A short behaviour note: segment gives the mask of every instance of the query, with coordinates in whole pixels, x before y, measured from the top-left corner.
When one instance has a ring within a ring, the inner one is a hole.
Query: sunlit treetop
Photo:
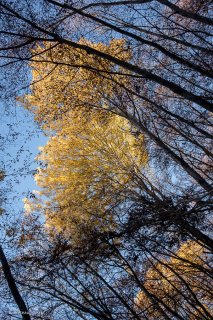
[[[78,238],[81,237],[80,231],[81,225],[86,225],[101,231],[111,230],[116,224],[114,216],[115,208],[127,201],[139,196],[140,192],[137,190],[141,171],[147,162],[147,156],[142,135],[136,136],[131,132],[131,128],[127,120],[119,116],[115,115],[108,116],[107,121],[100,119],[98,112],[94,112],[93,116],[88,121],[80,120],[80,111],[78,111],[78,116],[71,118],[69,124],[67,119],[61,122],[61,129],[57,135],[53,136],[42,150],[38,158],[43,164],[35,178],[38,185],[41,189],[40,196],[37,196],[32,203],[25,199],[26,209],[44,211],[46,216],[46,223],[50,229],[55,228],[60,231]]]
[[[70,111],[83,108],[87,114],[92,108],[101,109],[110,108],[109,103],[105,101],[104,95],[108,98],[114,94],[115,84],[112,84],[111,79],[115,81],[127,81],[124,76],[120,75],[122,68],[116,66],[112,63],[108,61],[86,53],[82,50],[69,47],[65,45],[54,45],[50,43],[45,45],[41,44],[37,46],[33,53],[35,54],[34,61],[29,64],[32,69],[32,78],[31,93],[25,96],[20,99],[24,105],[23,106],[35,114],[35,120],[42,124],[44,129],[56,129],[56,122],[63,117],[71,117]],[[121,59],[125,61],[130,59],[131,54],[124,40],[113,40],[107,45],[100,43],[94,44],[82,39],[80,44],[87,44],[96,49]]]
[[[40,194],[32,202],[25,198],[25,208],[28,212],[35,210],[45,212],[47,226],[49,230],[55,229],[71,236],[78,244],[81,237],[81,228],[84,224],[88,228],[104,231],[114,229],[116,224],[114,214],[117,207],[121,205],[128,199],[139,196],[137,188],[141,170],[147,163],[147,156],[143,136],[133,133],[134,129],[126,119],[109,112],[110,106],[109,98],[114,94],[116,81],[126,81],[121,68],[115,67],[112,63],[79,50],[68,47],[64,45],[59,45],[49,50],[52,44],[47,47],[40,45],[35,49],[35,61],[31,63],[32,71],[32,77],[31,94],[27,95],[21,99],[25,107],[34,113],[36,121],[40,123],[45,131],[51,136],[46,146],[42,149],[38,160],[43,164],[35,178],[41,190]],[[130,59],[130,53],[126,46],[125,41],[121,40],[113,40],[107,45],[101,43],[89,45],[94,48],[125,60]],[[80,43],[84,44],[89,42],[82,39]],[[113,76],[113,85],[110,81]]]
[[[212,308],[211,302],[212,298],[211,293],[212,282],[211,271],[211,254],[203,247],[195,241],[188,241],[183,243],[177,252],[168,259],[161,259],[156,263],[152,263],[152,267],[149,268],[146,274],[144,283],[147,290],[161,300],[169,307],[188,319],[193,320],[204,318],[208,315],[211,316]],[[140,291],[135,300],[136,308],[143,310],[148,310],[149,319],[164,319],[163,315],[158,310],[153,307],[152,303],[142,291]],[[191,296],[192,294],[193,298],[186,298]]]

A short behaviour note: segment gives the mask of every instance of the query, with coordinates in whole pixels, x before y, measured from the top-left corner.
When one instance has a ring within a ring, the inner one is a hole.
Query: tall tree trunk
[[[201,242],[213,252],[213,239],[212,239],[208,236],[199,230],[200,229],[195,228],[188,223],[186,222],[184,222],[183,225],[183,227],[187,233],[192,235],[192,237]]]
[[[3,250],[2,246],[0,244],[0,260],[2,265],[2,269],[12,295],[22,315],[22,319],[25,320],[31,320],[28,309],[21,295],[17,286],[14,278],[11,272],[11,270],[8,262]]]

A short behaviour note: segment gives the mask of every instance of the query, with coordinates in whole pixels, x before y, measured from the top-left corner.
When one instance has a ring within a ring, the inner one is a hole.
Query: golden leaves
[[[137,187],[134,181],[134,175],[140,172],[141,168],[146,164],[147,156],[143,146],[143,137],[141,136],[136,138],[131,134],[128,121],[118,116],[112,116],[106,123],[100,122],[97,112],[82,128],[78,118],[74,119],[68,124],[61,129],[60,133],[51,138],[39,157],[39,160],[44,162],[45,166],[36,177],[37,184],[42,188],[42,195],[53,200],[52,206],[55,202],[60,206],[60,210],[50,214],[52,222],[59,227],[69,225],[73,218],[82,221],[98,225],[103,223],[103,220],[110,220],[110,214],[111,208],[122,202],[131,190]]]
[[[177,252],[171,255],[170,259],[161,259],[156,263],[152,263],[153,266],[149,268],[146,274],[144,284],[147,290],[152,294],[165,303],[168,307],[178,311],[181,310],[183,303],[186,312],[187,309],[189,319],[197,319],[201,317],[204,307],[208,312],[212,312],[209,309],[211,302],[211,295],[212,279],[210,275],[211,270],[210,255],[201,245],[194,241],[188,241],[183,243]],[[152,303],[141,290],[137,295],[135,302],[136,307],[142,310],[149,309],[149,319],[160,319],[162,317],[158,311],[153,308]],[[187,300],[186,297],[192,297]]]
[[[32,93],[19,100],[22,102],[27,109],[34,113],[36,121],[42,124],[44,129],[57,130],[57,122],[64,118],[71,117],[73,110],[84,109],[86,115],[91,109],[95,108],[100,110],[98,115],[101,115],[102,109],[110,107],[103,97],[104,93],[108,98],[113,95],[112,79],[119,81],[126,81],[125,78],[117,74],[122,69],[115,66],[108,61],[86,54],[83,50],[71,48],[65,45],[60,45],[54,46],[50,43],[38,46],[34,51],[35,57],[35,61],[31,62],[32,74],[32,82],[31,89]],[[82,44],[88,44],[96,49],[128,61],[131,55],[130,50],[128,50],[123,39],[112,40],[108,46],[102,43],[93,44],[86,40],[82,39],[78,42]]]
[[[110,113],[110,100],[113,96],[116,82],[128,81],[120,74],[122,70],[108,61],[86,54],[83,50],[71,48],[65,45],[58,45],[54,47],[50,44],[38,46],[35,50],[35,62],[31,62],[32,72],[32,93],[22,99],[25,107],[34,113],[36,119],[50,136],[50,140],[40,153],[38,160],[44,163],[35,177],[37,184],[41,189],[40,195],[36,196],[32,203],[25,200],[25,207],[30,210],[41,210],[45,212],[46,220],[49,230],[52,228],[70,235],[78,241],[81,236],[80,231],[82,225],[104,231],[114,230],[116,225],[115,208],[125,202],[128,197],[132,197],[138,186],[137,180],[142,168],[148,162],[142,134],[136,137],[132,132],[128,121],[121,117]],[[127,48],[124,40],[114,39],[108,45],[101,43],[93,44],[89,42],[90,46],[103,52],[111,54],[124,60],[130,60],[131,52]],[[80,44],[88,44],[87,40],[81,39]],[[114,81],[112,86],[112,77]]]

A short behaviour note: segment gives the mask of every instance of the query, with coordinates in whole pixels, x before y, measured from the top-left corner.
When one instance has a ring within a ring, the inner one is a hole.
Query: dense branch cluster
[[[3,71],[13,70],[23,82],[22,92],[17,98],[20,104],[30,111],[49,139],[47,145],[41,149],[38,158],[40,167],[35,177],[40,190],[31,195],[31,199],[25,199],[25,225],[21,240],[17,243],[20,253],[14,261],[14,271],[18,284],[27,294],[31,319],[39,319],[37,304],[42,303],[42,319],[104,319],[108,320],[129,319],[190,319],[212,319],[211,289],[212,279],[210,254],[213,249],[213,241],[211,237],[212,183],[212,77],[212,5],[210,1],[192,0],[72,1],[42,0],[34,2],[0,0],[1,27],[0,36],[1,66]],[[25,71],[32,74],[28,92],[23,92]],[[45,223],[38,226],[38,220],[44,213]],[[15,87],[14,81],[7,91],[8,96]]]

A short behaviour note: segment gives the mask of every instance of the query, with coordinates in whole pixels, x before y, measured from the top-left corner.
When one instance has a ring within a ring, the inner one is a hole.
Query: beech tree
[[[30,64],[33,69],[32,93],[20,99],[26,108],[35,114],[35,118],[49,134],[53,130],[67,137],[69,130],[73,131],[69,124],[66,133],[61,129],[71,121],[75,121],[76,126],[86,126],[84,120],[98,116],[104,124],[104,118],[110,117],[107,112],[116,113],[130,122],[133,135],[140,135],[145,120],[146,124],[145,131],[154,130],[157,137],[149,131],[154,140],[158,142],[176,157],[168,145],[174,142],[176,147],[192,148],[191,137],[187,141],[189,133],[184,134],[185,144],[183,143],[181,130],[176,131],[175,124],[159,116],[155,121],[156,114],[150,112],[148,105],[142,113],[138,106],[140,102],[140,95],[135,96],[132,88],[135,84],[128,74],[124,75],[122,67],[113,74],[115,66],[102,59],[98,63],[107,73],[111,72],[110,77],[102,76],[96,71],[97,58],[84,55],[82,50],[76,51],[63,46],[54,48],[54,56],[61,60],[60,65],[53,68],[49,62],[39,64],[37,60],[42,58],[46,62],[50,54],[49,50],[45,51],[41,45],[35,51],[40,57]],[[198,228],[208,228],[207,218],[211,208],[208,195],[203,193],[198,196],[196,188],[192,193],[192,181],[188,181],[187,185],[182,186],[171,181],[183,177],[183,173],[179,176],[178,168],[164,155],[159,154],[160,150],[148,138],[145,145],[151,156],[147,170],[134,175],[135,184],[140,192],[135,204],[128,225],[135,226],[138,231],[143,226],[154,227],[157,232],[176,235],[176,238],[186,235],[200,241],[212,250],[212,239]],[[113,40],[108,47],[100,43],[92,46],[96,48],[101,48],[105,52],[110,52],[127,61],[131,59],[132,51],[127,48],[124,41]],[[164,119],[168,124],[169,135],[165,136],[165,130]],[[45,173],[50,176],[58,170],[54,168]],[[160,137],[162,133],[161,126],[163,126],[163,139],[166,139],[168,144],[164,144]],[[69,154],[69,150],[63,152],[59,146],[61,154]],[[95,127],[90,127],[94,132],[89,134],[95,136]],[[67,65],[67,61],[72,62],[75,66]],[[108,197],[114,198],[108,189]],[[109,169],[117,171],[116,166]],[[101,192],[105,194],[106,190],[101,188]],[[48,161],[48,152],[46,152],[46,161]],[[122,158],[114,156],[116,161]],[[49,144],[46,150],[53,147]],[[198,201],[201,195],[203,201]],[[129,233],[128,228],[123,233]],[[97,176],[96,165],[94,167]],[[44,188],[48,189],[48,183]],[[113,155],[109,152],[112,160]],[[83,183],[84,187],[89,184]],[[112,134],[110,139],[114,140]],[[79,66],[77,73],[76,66]],[[159,176],[159,169],[162,175]],[[96,109],[96,113],[91,111]],[[180,151],[185,153],[185,149]],[[87,179],[92,178],[87,175]]]
[[[162,1],[106,2],[77,2],[74,6],[73,2],[63,3],[51,0],[42,2],[36,7],[30,6],[26,8],[21,5],[17,8],[13,4],[1,3],[3,27],[2,34],[2,50],[7,52],[6,59],[12,59],[11,63],[33,60],[38,58],[38,54],[30,53],[28,49],[40,41],[52,44],[48,50],[51,57],[46,61],[54,66],[66,63],[58,57],[54,57],[54,48],[60,44],[72,48],[76,52],[82,51],[84,55],[104,60],[124,69],[131,80],[131,87],[122,85],[124,98],[127,106],[126,96],[131,98],[127,109],[115,98],[115,112],[123,113],[129,120],[148,136],[157,150],[162,150],[164,155],[163,163],[168,162],[178,165],[176,170],[184,172],[191,177],[187,179],[187,187],[192,186],[191,179],[209,193],[211,189],[210,165],[211,153],[209,140],[212,136],[210,128],[209,113],[212,110],[210,80],[213,74],[209,71],[211,63],[211,44],[209,40],[212,22],[208,12],[211,8],[209,3],[186,2],[180,1],[177,5],[169,1]],[[114,36],[125,39],[128,47],[132,49],[132,57],[129,61],[86,43],[78,42],[79,36],[83,35],[82,24],[91,39],[102,42],[109,42]],[[97,75],[106,76],[107,73],[100,64],[96,69]],[[43,7],[48,14],[41,14],[36,19],[33,13],[44,12]],[[8,17],[7,12],[11,18],[5,21],[3,17]],[[72,61],[71,66],[79,68]],[[125,15],[127,8],[130,15]],[[112,77],[113,71],[107,76]],[[158,9],[153,4],[159,4]],[[73,18],[73,25],[69,22]],[[44,62],[42,56],[40,62]],[[182,175],[177,178],[182,179]]]
[[[69,121],[67,119],[60,121],[60,132],[51,138],[47,144],[42,150],[38,158],[43,165],[35,176],[36,181],[41,190],[32,201],[25,199],[25,209],[31,211],[38,210],[45,213],[47,226],[67,234],[78,247],[84,246],[85,236],[81,231],[84,225],[93,232],[102,231],[109,232],[116,229],[116,208],[123,205],[127,202],[140,197],[139,186],[140,172],[147,162],[147,155],[143,143],[143,137],[135,137],[130,131],[130,126],[126,120],[116,115],[108,116],[106,120],[93,112],[88,116],[78,110],[77,117],[71,114]]]
[[[1,24],[1,53],[2,68],[13,70],[15,75],[24,79],[27,70],[32,69],[32,81],[29,93],[20,99],[51,138],[42,154],[47,166],[38,176],[44,193],[52,200],[45,204],[48,213],[59,220],[53,224],[61,227],[53,231],[51,240],[55,244],[60,228],[62,239],[66,233],[59,218],[66,212],[65,226],[70,223],[71,214],[67,207],[68,195],[72,201],[70,208],[75,209],[73,189],[84,205],[93,211],[99,206],[98,212],[106,213],[110,200],[113,205],[118,205],[113,194],[115,189],[120,205],[128,197],[128,206],[117,207],[112,211],[117,223],[112,227],[93,229],[77,224],[86,249],[84,252],[73,248],[69,236],[56,246],[51,263],[51,248],[45,254],[50,260],[37,260],[32,250],[22,263],[31,267],[30,271],[22,281],[27,287],[40,292],[43,298],[54,297],[54,310],[58,302],[69,306],[71,314],[85,319],[123,319],[124,315],[132,319],[148,318],[181,319],[189,318],[212,319],[210,307],[207,282],[202,289],[201,282],[207,269],[197,256],[207,259],[205,251],[213,248],[210,222],[212,206],[212,118],[212,20],[211,16],[212,6],[211,1],[184,0],[90,1],[67,1],[43,0],[31,3],[2,0],[0,4]],[[86,147],[97,156],[93,166],[88,156],[77,163],[83,170],[89,166],[88,179],[79,174],[82,184],[74,185],[67,180],[68,174],[63,176],[62,159],[70,160],[68,148],[74,150],[71,139],[74,123],[79,135],[74,142],[79,145],[78,152]],[[103,167],[104,154],[98,153],[98,149],[110,136],[116,151],[108,154],[107,162],[111,164],[106,171]],[[88,199],[88,190],[94,190],[95,165],[101,168],[102,188]],[[70,257],[69,263],[60,265],[54,278],[55,267],[64,252]],[[90,136],[90,144],[84,145],[82,137]],[[182,248],[188,253],[186,264],[181,252]],[[62,199],[60,189],[67,190],[66,199]],[[36,261],[45,263],[34,269],[32,263]],[[125,176],[116,174],[125,165]],[[95,248],[94,265],[89,253]],[[112,181],[112,176],[115,172],[118,189]],[[156,289],[154,276],[163,290]],[[91,137],[96,134],[96,144],[92,146]],[[16,84],[7,89],[7,94],[13,92]],[[65,180],[57,184],[58,173]],[[119,268],[123,269],[120,280],[117,272]],[[188,275],[188,264],[194,283]],[[102,255],[95,249],[101,245]],[[36,277],[43,272],[44,278]],[[175,260],[175,251],[180,265]],[[87,190],[83,197],[82,189]],[[39,201],[38,208],[44,205]],[[60,151],[56,157],[55,150]],[[78,269],[79,265],[86,267]]]
[[[156,295],[160,300],[160,301],[165,303],[165,307],[169,306],[183,318],[196,319],[210,319],[212,311],[211,308],[211,302],[212,298],[211,293],[212,280],[211,271],[210,253],[205,250],[195,242],[190,241],[183,244],[175,254],[171,255],[170,259],[158,260],[148,269],[145,279],[145,285],[148,290]],[[164,318],[155,307],[147,299],[143,292],[139,292],[136,299],[136,304],[138,309],[146,310],[149,319],[164,319]]]
[[[20,313],[23,320],[30,320],[31,318],[26,304],[21,294],[21,292],[17,285],[16,280],[14,276],[4,250],[1,244],[0,245],[0,272],[1,286],[4,282],[18,308]],[[3,198],[1,193],[0,196],[0,214],[3,214],[4,210],[2,208],[4,202]],[[0,170],[0,182],[1,184],[5,177],[5,174],[4,170]],[[6,295],[6,292],[3,294]],[[1,192],[2,193],[2,189]]]
[[[41,234],[46,240],[44,245],[39,236],[34,244],[29,246],[29,251],[24,253],[16,262],[22,272],[17,281],[29,292],[34,292],[34,298],[43,301],[42,306],[46,308],[54,319],[75,317],[81,319],[121,319],[125,316],[128,319],[182,319],[208,319],[212,319],[211,298],[211,289],[212,277],[210,252],[195,242],[189,241],[185,243],[176,251],[165,248],[164,243],[159,243],[155,250],[150,250],[150,246],[137,247],[130,241],[121,249],[119,244],[110,239],[105,243],[112,249],[113,255],[105,257],[95,256],[86,258],[85,254],[73,252],[70,242],[64,239],[63,233],[48,241],[45,234]]]

